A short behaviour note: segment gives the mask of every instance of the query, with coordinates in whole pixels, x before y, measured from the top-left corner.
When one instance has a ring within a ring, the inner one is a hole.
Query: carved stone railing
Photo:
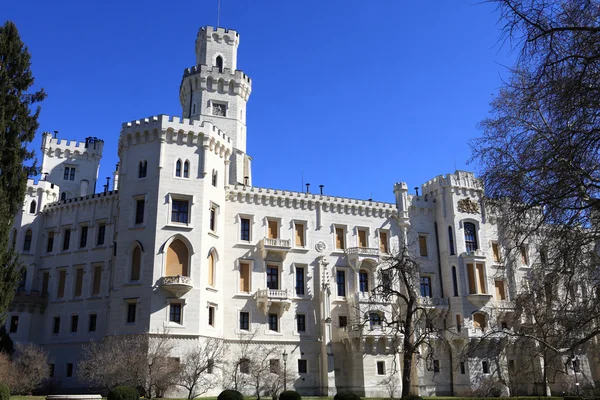
[[[360,268],[362,262],[367,259],[371,260],[379,264],[380,249],[376,248],[356,247],[346,248],[345,252],[351,265],[356,269]]]
[[[278,258],[284,260],[287,254],[291,249],[291,240],[289,239],[270,238],[264,237],[259,243],[259,249],[264,260],[267,258],[270,252],[278,254]]]
[[[258,289],[255,295],[255,298],[257,302],[257,306],[262,309],[265,314],[267,313],[270,307],[277,304],[281,307],[283,311],[289,310],[291,303],[290,296],[290,291],[286,289]]]
[[[32,290],[27,292],[19,290],[15,294],[11,303],[9,306],[9,311],[19,311],[21,312],[26,311],[32,313],[36,311],[43,313],[45,310],[48,302],[48,298],[47,294]]]
[[[176,297],[179,297],[191,290],[193,288],[193,284],[191,278],[186,276],[179,275],[175,276],[166,276],[161,278],[159,282],[159,286],[165,290],[172,294]]]
[[[449,303],[447,298],[431,297],[419,297],[419,306],[426,308],[448,308]]]

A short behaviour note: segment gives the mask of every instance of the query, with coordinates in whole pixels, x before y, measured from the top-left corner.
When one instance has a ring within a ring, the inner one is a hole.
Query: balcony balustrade
[[[161,278],[159,282],[159,286],[164,290],[168,292],[178,298],[188,292],[193,288],[193,284],[191,278],[186,276],[178,275],[176,276],[166,276]]]
[[[291,295],[289,290],[285,289],[260,289],[256,291],[255,297],[257,304],[258,308],[263,310],[266,315],[268,311],[272,306],[279,306],[283,312],[288,311],[291,305]]]
[[[264,237],[259,243],[259,249],[261,253],[263,259],[266,259],[271,253],[277,258],[283,261],[292,247],[290,239],[286,239],[272,238]]]
[[[48,301],[48,297],[46,293],[42,293],[33,290],[29,291],[20,290],[15,293],[12,301],[9,306],[9,311],[26,311],[32,313],[38,309],[41,314],[45,311]]]
[[[369,260],[377,264],[379,263],[380,252],[379,248],[356,247],[346,248],[345,252],[351,265],[356,269],[359,269],[362,262],[366,260]]]

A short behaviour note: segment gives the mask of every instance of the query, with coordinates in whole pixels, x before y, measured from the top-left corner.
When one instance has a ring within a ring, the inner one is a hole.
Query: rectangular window
[[[136,209],[135,220],[135,224],[143,224],[144,220],[145,199],[139,199],[137,200],[136,201]]]
[[[304,224],[295,222],[294,224],[295,230],[295,245],[298,247],[304,247],[305,245],[305,233]]]
[[[421,276],[420,279],[420,288],[421,296],[424,297],[432,297],[431,282],[431,277],[425,276]]]
[[[521,263],[524,265],[528,265],[528,250],[526,245],[521,245],[520,247]]]
[[[97,246],[104,245],[105,239],[106,224],[102,223],[98,225]]]
[[[307,360],[303,359],[299,359],[298,362],[298,373],[301,374],[307,374]]]
[[[250,264],[248,263],[240,263],[240,292],[247,293],[251,292],[250,291]]]
[[[206,373],[211,374],[213,374],[214,366],[215,363],[213,358],[207,360],[207,364]]]
[[[279,359],[270,359],[269,362],[269,367],[270,373],[275,374],[279,374],[280,370],[280,364]]]
[[[57,316],[53,318],[53,331],[52,329],[53,334],[59,334],[60,330],[60,317]]]
[[[486,284],[484,272],[484,264],[476,264],[477,268],[478,277],[479,283],[479,293],[484,294],[488,293],[487,292],[486,288]]]
[[[279,229],[279,224],[277,220],[268,220],[268,238],[275,239],[279,238],[278,237]]]
[[[241,358],[239,364],[240,373],[249,374],[250,372],[250,360],[245,358]]]
[[[49,377],[52,378],[54,377],[54,374],[55,364],[49,364]]]
[[[72,377],[73,375],[73,364],[71,363],[67,363],[66,366],[66,377]]]
[[[82,288],[84,271],[83,268],[78,268],[77,270],[76,268],[75,280],[75,284],[74,297],[81,297],[82,295]]]
[[[496,298],[499,300],[506,300],[506,295],[504,281],[502,280],[496,280],[495,283],[496,294]]]
[[[506,330],[504,329],[508,329],[508,325],[507,322],[503,321],[501,323],[501,329]]]
[[[87,224],[80,227],[82,228],[81,229],[80,238],[79,248],[85,248],[87,244],[88,228]]]
[[[469,294],[475,294],[477,293],[476,286],[474,264],[467,264],[468,279],[469,285]]]
[[[68,228],[64,230],[63,244],[62,249],[64,251],[65,251],[69,249],[70,243],[71,229]]]
[[[172,200],[172,209],[171,222],[180,223],[188,223],[189,217],[188,219],[189,211],[189,202],[182,200]]]
[[[488,361],[482,361],[482,370],[484,374],[489,374],[489,365]]]
[[[268,322],[269,330],[277,332],[278,330],[278,318],[277,314],[271,313],[269,314],[268,315]]]
[[[345,271],[341,270],[337,270],[336,275],[337,295],[340,297],[344,297],[346,296],[345,275]]]
[[[248,331],[249,329],[249,312],[240,312],[239,317],[239,329]]]
[[[433,360],[433,369],[434,373],[436,373],[440,372],[440,369],[439,360]]]
[[[380,251],[384,253],[388,253],[388,236],[386,231],[379,231],[379,241]]]
[[[305,278],[304,271],[305,271],[304,267],[296,267],[295,276],[295,287],[296,295],[299,296],[303,296],[305,293]]]
[[[182,305],[179,303],[172,303],[170,304],[169,317],[169,321],[174,323],[181,324],[181,317]]]
[[[44,295],[48,294],[49,279],[50,275],[49,272],[45,272],[43,273],[42,286],[42,294]]]
[[[496,242],[492,242],[492,249],[493,261],[497,263],[501,262],[500,261],[500,255],[499,244]]]
[[[365,230],[359,229],[358,232],[358,247],[362,248],[366,248],[367,246],[367,231]]]
[[[64,172],[64,177],[63,175],[64,180],[69,180],[73,181],[75,178],[75,167],[65,167]]]
[[[248,218],[241,218],[240,221],[240,240],[243,241],[250,241],[250,219]]]
[[[465,362],[460,362],[460,372],[461,374],[465,374],[466,372]]]
[[[48,234],[47,246],[46,251],[47,252],[49,253],[53,251],[54,239],[54,233],[53,231],[49,231]]]
[[[74,181],[75,177],[75,167],[71,167],[70,174],[70,179],[68,180]]]
[[[267,268],[267,288],[276,290],[280,288],[278,283],[279,279],[278,267],[276,266],[268,265]]]
[[[460,314],[457,314],[456,317],[456,326],[457,332],[459,332],[460,333],[462,329],[462,318]]]
[[[59,273],[59,279],[57,291],[57,298],[63,298],[64,296],[65,287],[66,275],[66,271],[64,270],[60,270]]]
[[[209,306],[208,309],[208,325],[212,327],[214,327],[215,323],[215,307],[213,306]]]
[[[72,315],[71,320],[71,333],[76,333],[78,330],[78,315]]]
[[[98,265],[99,266],[94,266],[93,279],[92,295],[99,295],[101,290],[102,267],[102,266]]]
[[[419,235],[419,253],[421,257],[427,257],[428,255],[427,240],[427,236],[425,235]]]
[[[348,323],[348,321],[347,316],[339,316],[338,319],[339,326],[340,328],[344,328],[347,327]]]
[[[368,293],[369,291],[368,272],[364,270],[360,270],[359,273],[359,291],[362,293]]]
[[[385,375],[385,362],[383,361],[377,361],[377,374],[380,375]]]
[[[344,228],[340,227],[336,227],[335,230],[336,249],[344,250],[345,248],[345,232]]]
[[[127,306],[127,323],[135,323],[136,321],[136,314],[137,304],[135,303],[128,303]]]
[[[216,209],[215,207],[211,207],[210,210],[210,225],[209,227],[211,231],[215,232],[216,230]]]
[[[298,314],[296,315],[297,325],[297,331],[300,332],[305,332],[306,330],[306,316],[303,314]]]
[[[11,316],[9,333],[16,333],[18,329],[19,316]]]
[[[97,315],[95,314],[90,314],[89,316],[88,327],[88,331],[91,332],[95,332],[96,330],[97,319]]]

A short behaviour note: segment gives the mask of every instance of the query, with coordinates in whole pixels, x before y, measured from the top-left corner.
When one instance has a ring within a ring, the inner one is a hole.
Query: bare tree
[[[180,361],[172,356],[173,349],[175,348],[175,344],[169,335],[167,329],[155,334],[147,335],[146,339],[148,343],[147,364],[145,391],[146,397],[163,397],[168,389],[177,385],[180,374]]]
[[[8,384],[10,387],[10,380],[13,375],[12,364],[9,355],[3,352],[0,352],[0,383]]]
[[[50,373],[48,359],[48,353],[41,348],[33,344],[17,344],[15,357],[12,363],[12,374],[11,391],[15,394],[31,394],[32,391],[40,386],[45,380],[49,378]]]
[[[233,355],[233,358],[227,363],[224,374],[224,387],[230,389],[242,392],[247,386],[251,385],[251,378],[249,374],[250,368],[250,360],[252,357],[252,351],[251,346],[254,339],[258,332],[257,328],[253,327],[253,331],[248,333],[240,332],[237,340],[231,342],[228,347]]]
[[[188,391],[188,400],[193,399],[205,393],[215,386],[217,377],[213,370],[221,367],[226,349],[223,339],[209,338],[199,346],[188,351],[183,358],[181,368],[181,373],[178,385],[184,388]]]

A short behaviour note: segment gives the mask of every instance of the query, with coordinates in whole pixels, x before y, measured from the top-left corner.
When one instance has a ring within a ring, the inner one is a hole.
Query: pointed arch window
[[[185,178],[189,178],[189,170],[190,164],[188,160],[187,159],[184,163],[183,173],[183,177]]]
[[[188,249],[186,245],[183,241],[179,239],[175,239],[169,246],[167,250],[167,255],[166,276],[189,276],[189,253]]]
[[[65,201],[66,199],[66,192],[62,192],[60,197],[61,201]]]
[[[25,234],[25,236],[23,246],[23,251],[30,251],[31,249],[32,235],[32,231],[29,229],[28,229]]]
[[[135,246],[135,247],[132,253],[131,264],[131,269],[130,280],[133,281],[137,281],[140,279],[141,261],[141,250],[139,246]]]
[[[464,222],[464,227],[465,243],[467,252],[472,252],[478,249],[475,224],[470,222]]]
[[[182,169],[182,162],[181,160],[177,160],[175,170],[175,176],[177,177],[181,177]]]
[[[223,58],[220,56],[219,55],[216,59],[216,66],[218,69],[219,73],[222,73],[223,71]]]
[[[208,283],[209,285],[214,287],[215,285],[215,275],[216,259],[216,255],[214,250],[210,252],[208,259]]]
[[[140,160],[138,174],[138,178],[145,178],[147,175],[147,161],[145,160],[141,161]]]
[[[449,249],[450,255],[455,255],[454,238],[453,234],[453,230],[451,226],[449,226],[448,229],[449,245]]]
[[[30,214],[35,214],[36,212],[37,207],[37,203],[34,199],[32,202],[31,200],[29,211]]]

